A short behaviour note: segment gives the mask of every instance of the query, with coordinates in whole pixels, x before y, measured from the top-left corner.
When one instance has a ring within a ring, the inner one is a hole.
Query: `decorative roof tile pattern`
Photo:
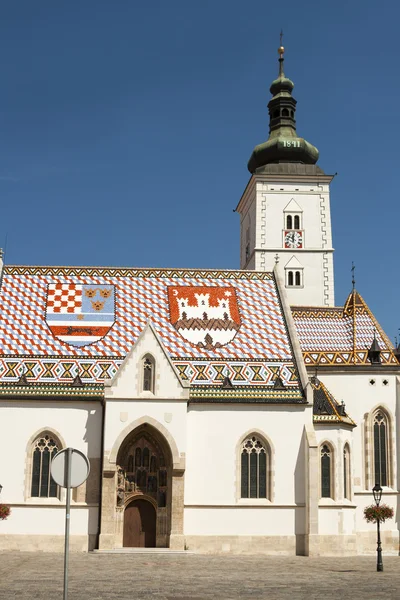
[[[10,267],[4,267],[0,295],[0,381],[16,381],[24,372],[29,382],[69,382],[79,373],[83,382],[93,383],[112,378],[150,319],[166,350],[174,362],[181,377],[193,386],[220,384],[225,377],[231,377],[234,386],[273,387],[274,377],[279,376],[284,384],[301,395],[298,376],[273,274],[236,271],[215,271],[39,267]]]
[[[355,423],[346,412],[344,404],[339,404],[331,393],[321,381],[316,377],[311,377],[311,385],[313,389],[313,418],[314,422],[333,423],[344,423],[353,427],[357,425]]]
[[[353,365],[370,364],[368,360],[368,352],[375,334],[381,350],[382,365],[399,365],[394,355],[392,345],[361,296],[355,290],[349,296],[344,307],[292,307],[292,312],[304,357],[306,365]]]

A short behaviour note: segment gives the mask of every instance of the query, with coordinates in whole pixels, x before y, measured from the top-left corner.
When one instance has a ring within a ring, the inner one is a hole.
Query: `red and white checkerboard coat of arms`
[[[241,322],[235,289],[231,286],[218,287],[204,286],[169,286],[168,291],[171,322],[182,337],[198,347],[211,350],[225,345],[233,340],[240,328]]]
[[[46,322],[54,336],[64,342],[77,347],[93,344],[104,337],[115,323],[114,285],[91,285],[68,283],[54,283],[48,285],[46,309]]]

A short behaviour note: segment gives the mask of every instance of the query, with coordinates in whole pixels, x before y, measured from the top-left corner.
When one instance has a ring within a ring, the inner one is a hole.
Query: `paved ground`
[[[119,555],[71,554],[69,600],[149,600],[234,600],[238,599],[299,600],[311,600],[350,599],[355,600],[400,599],[400,557],[384,557],[384,573],[376,573],[375,557],[333,558],[280,557],[187,555]],[[62,600],[63,554],[0,552],[0,599],[39,600]]]

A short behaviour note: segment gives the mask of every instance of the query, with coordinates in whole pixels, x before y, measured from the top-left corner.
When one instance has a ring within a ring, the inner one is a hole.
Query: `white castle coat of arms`
[[[171,318],[171,322],[183,338],[200,348],[211,350],[225,345],[232,341],[241,326],[240,316],[234,287],[217,287],[173,286],[168,288]]]

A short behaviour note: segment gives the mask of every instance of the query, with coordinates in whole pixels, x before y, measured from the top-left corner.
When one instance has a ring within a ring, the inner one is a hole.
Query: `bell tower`
[[[295,116],[297,103],[292,94],[294,83],[284,74],[284,47],[279,47],[279,74],[269,87],[272,97],[268,105],[270,122],[268,139],[254,148],[248,164],[251,177],[237,207],[241,220],[240,269],[272,271],[277,262],[291,305],[334,306],[333,250],[331,229],[329,185],[334,176],[328,175],[316,164],[320,155],[316,147],[297,134]]]

